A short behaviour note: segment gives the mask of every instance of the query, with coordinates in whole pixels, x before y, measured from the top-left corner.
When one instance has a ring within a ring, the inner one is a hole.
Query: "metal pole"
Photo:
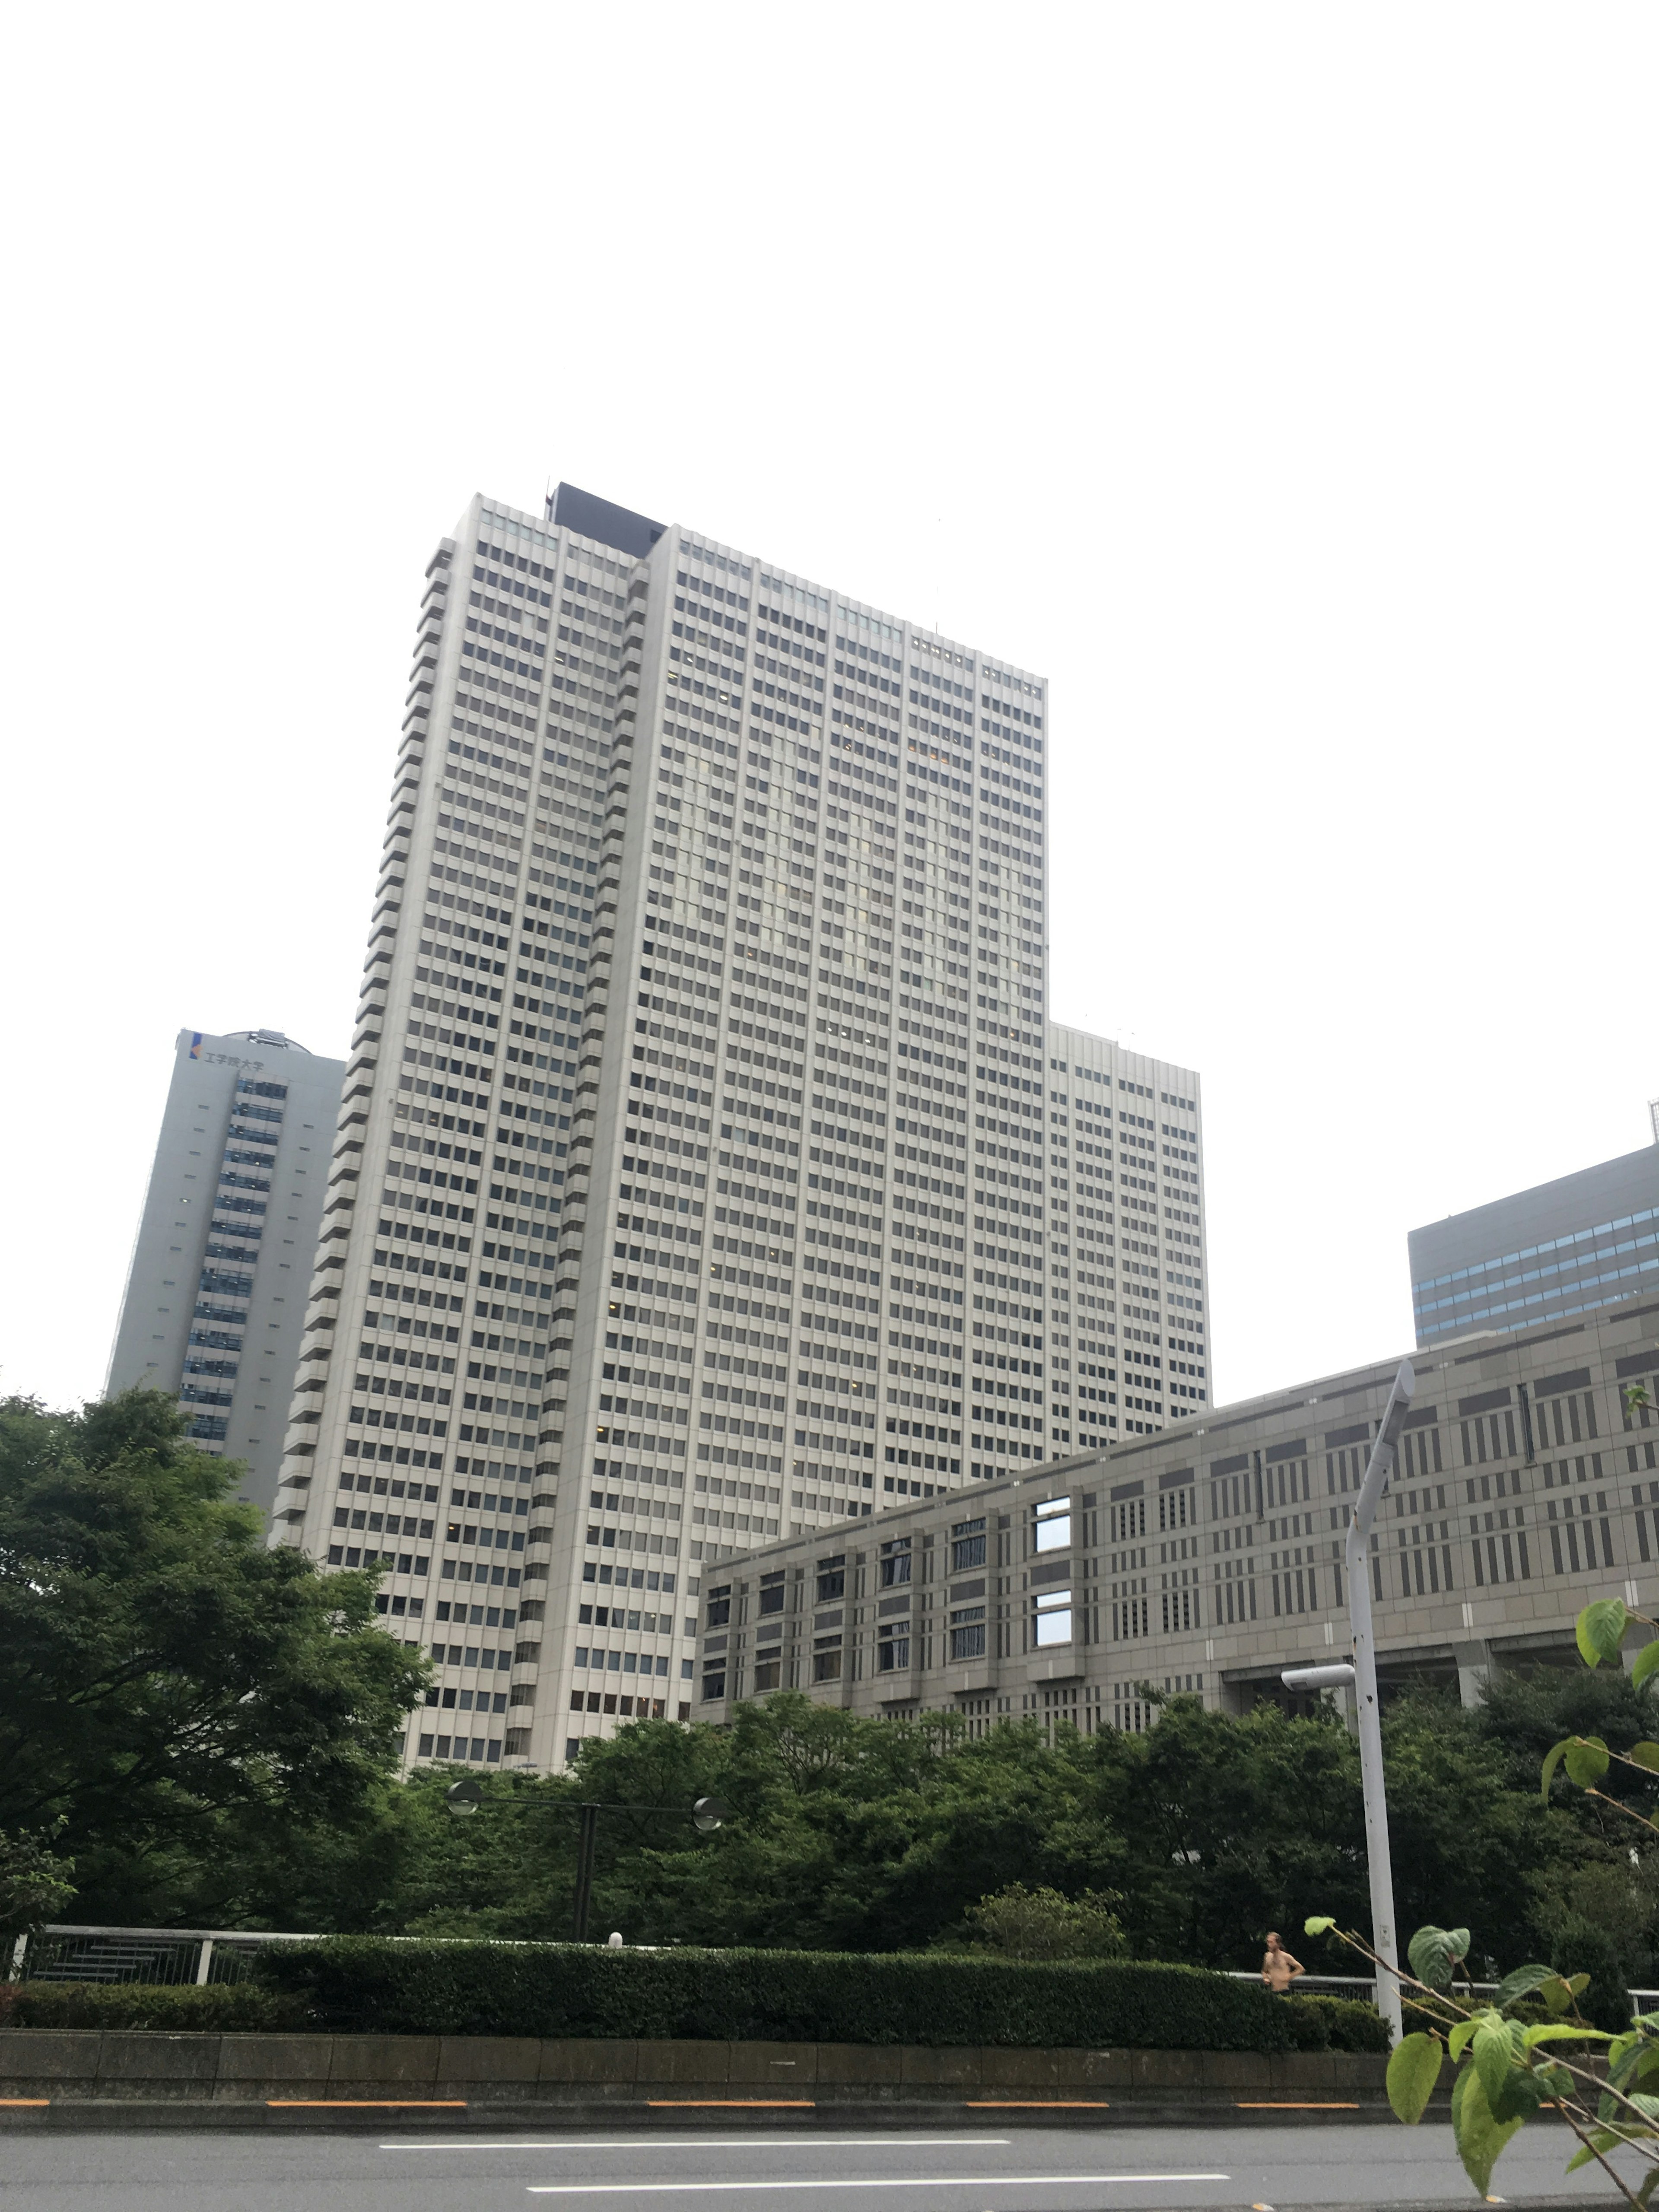
[[[586,1942],[594,1864],[599,1804],[584,1802],[580,1808],[578,1852],[574,1915],[574,1941],[580,1944]]]
[[[1395,1459],[1397,1444],[1414,1392],[1414,1372],[1408,1359],[1397,1370],[1348,1528],[1345,1546],[1369,1868],[1373,1948],[1381,1960],[1397,1967],[1398,1959],[1371,1607],[1369,1534]],[[1376,2003],[1397,2044],[1403,2028],[1400,1988],[1394,1973],[1379,1972]]]

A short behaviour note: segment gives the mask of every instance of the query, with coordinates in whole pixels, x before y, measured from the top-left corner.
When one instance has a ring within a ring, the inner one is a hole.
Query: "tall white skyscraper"
[[[430,563],[302,1370],[294,1404],[277,1533],[334,1565],[384,1564],[383,1607],[441,1663],[439,1703],[410,1727],[410,1756],[559,1765],[583,1737],[640,1716],[689,1717],[699,1568],[705,1552],[818,1528],[1004,1470],[1006,1443],[1040,1458],[1070,1448],[1047,1370],[1051,1282],[1068,1315],[1084,1275],[1049,1276],[1045,988],[1047,687],[1041,678],[736,552],[562,486],[541,518],[478,498]],[[992,1170],[988,1133],[1005,1125],[1030,1147],[1034,1191]]]
[[[275,1495],[339,1109],[343,1062],[311,1054],[278,1032],[261,1030],[220,1036],[185,1030],[176,1038],[174,1067],[111,1357],[107,1392],[143,1386],[175,1392],[191,1419],[190,1436],[207,1451],[246,1460],[249,1473],[240,1495],[269,1512]]]

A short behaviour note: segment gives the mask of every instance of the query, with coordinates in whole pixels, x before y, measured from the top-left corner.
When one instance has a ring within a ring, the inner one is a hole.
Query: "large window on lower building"
[[[958,1574],[985,1565],[987,1556],[986,1519],[981,1516],[951,1525],[951,1573]]]
[[[1066,1589],[1040,1593],[1035,1597],[1033,1640],[1036,1648],[1042,1649],[1070,1643],[1074,1633],[1071,1590]]]
[[[1071,1542],[1071,1500],[1068,1495],[1042,1501],[1034,1509],[1033,1550],[1038,1553],[1068,1548]]]
[[[958,1607],[951,1610],[949,1616],[950,1656],[952,1661],[966,1660],[985,1656],[987,1646],[986,1607],[980,1605]]]

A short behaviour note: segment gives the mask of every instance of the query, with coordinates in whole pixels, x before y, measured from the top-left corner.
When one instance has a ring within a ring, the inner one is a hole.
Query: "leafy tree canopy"
[[[133,1391],[70,1416],[16,1398],[0,1403],[0,1756],[9,1825],[25,1831],[52,1830],[61,1853],[75,1859],[81,1917],[130,1923],[208,1912],[282,1919],[295,1856],[319,1832],[337,1839],[361,1833],[378,1812],[400,1747],[402,1717],[423,1692],[424,1661],[376,1626],[372,1577],[319,1574],[297,1553],[265,1547],[259,1516],[229,1496],[241,1468],[192,1447],[175,1402],[158,1392]]]

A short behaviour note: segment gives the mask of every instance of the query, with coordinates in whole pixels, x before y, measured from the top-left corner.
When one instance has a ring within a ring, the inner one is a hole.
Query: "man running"
[[[1291,1982],[1306,1972],[1303,1965],[1284,1948],[1278,1931],[1269,1931],[1267,1939],[1267,1950],[1262,1962],[1261,1978],[1274,1995],[1286,1995]]]

